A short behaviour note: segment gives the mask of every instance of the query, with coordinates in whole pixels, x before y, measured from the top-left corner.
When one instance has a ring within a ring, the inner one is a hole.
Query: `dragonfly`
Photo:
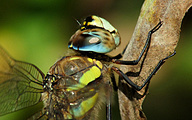
[[[106,94],[111,94],[110,89],[105,88],[111,88],[110,84],[108,84],[109,76],[105,76],[108,70],[105,67],[101,62],[87,57],[75,56],[66,56],[62,58],[53,65],[49,70],[46,76],[44,74],[39,68],[32,64],[16,60],[10,57],[6,51],[0,46],[0,97],[1,95],[0,104],[0,115],[2,115],[16,111],[29,106],[34,105],[43,100],[44,106],[42,111],[42,115],[34,119],[48,119],[53,120],[76,119],[97,119],[93,117],[97,113],[93,111],[100,105],[98,104],[102,102],[102,97],[106,96]],[[105,95],[103,91],[109,91],[106,93]],[[94,105],[97,103],[98,105]]]
[[[0,49],[0,109],[0,116],[31,106],[35,105],[40,102],[43,102],[43,108],[38,115],[30,118],[31,119],[65,120],[95,120],[99,118],[98,116],[101,106],[102,105],[106,106],[106,119],[111,120],[111,107],[113,90],[118,88],[114,79],[114,72],[118,74],[124,80],[137,91],[141,90],[150,80],[155,73],[167,59],[175,55],[175,52],[169,56],[161,60],[149,76],[141,86],[135,84],[118,68],[109,64],[112,62],[118,64],[133,65],[137,64],[150,44],[151,35],[161,27],[162,23],[161,21],[151,30],[150,30],[144,47],[138,59],[133,61],[128,61],[118,60],[123,56],[123,52],[116,56],[112,57],[105,54],[115,49],[120,43],[120,36],[118,32],[108,21],[103,18],[94,15],[86,18],[77,31],[70,39],[68,46],[74,53],[68,55],[63,57],[52,66],[50,68],[46,75],[36,66],[30,63],[16,60],[9,55],[1,46]]]

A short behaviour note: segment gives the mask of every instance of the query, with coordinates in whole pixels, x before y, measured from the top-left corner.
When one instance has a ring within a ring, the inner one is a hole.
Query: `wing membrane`
[[[44,75],[41,70],[36,67],[35,65],[19,61],[17,61],[11,58],[4,50],[0,45],[0,115],[2,115],[8,113],[27,107],[35,104],[39,102],[41,98],[41,94],[43,91],[43,83]]]

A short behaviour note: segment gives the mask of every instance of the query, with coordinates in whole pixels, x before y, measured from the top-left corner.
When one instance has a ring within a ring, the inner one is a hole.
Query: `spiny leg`
[[[108,85],[104,88],[108,88],[106,90],[106,101],[107,99],[106,106],[106,120],[112,120],[111,106],[111,102],[113,95],[112,96],[113,91],[113,87],[112,84],[114,83],[110,83],[115,81],[113,81],[109,81]]]
[[[162,23],[161,21],[148,33],[148,37],[144,47],[138,59],[133,61],[124,61],[118,60],[116,59],[120,59],[124,53],[127,47],[123,50],[122,54],[120,54],[114,57],[113,58],[112,60],[114,63],[113,59],[114,61],[115,59],[115,63],[119,64],[134,65],[138,64],[138,63],[146,50],[146,53],[142,62],[141,68],[138,74],[140,74],[140,71],[141,73],[143,63],[147,54],[148,49],[149,49],[151,38],[152,33],[153,33],[159,29],[161,27]],[[135,89],[137,90],[141,90],[146,84],[150,82],[146,82],[142,87],[141,85],[142,88],[141,88],[138,87],[141,87],[137,85],[130,80],[127,75],[125,75],[122,71],[115,67],[112,67],[111,69],[119,74],[123,79]],[[109,101],[106,106],[107,120],[111,120],[111,104]],[[114,79],[114,75],[113,73],[112,80],[114,90],[117,90],[118,86],[117,88],[116,81]],[[139,89],[138,89],[136,88],[140,88]],[[149,79],[148,81],[150,81]]]
[[[106,108],[106,118],[107,120],[111,120],[112,119],[111,114],[111,103],[107,103]]]
[[[119,68],[112,66],[111,69],[117,73],[130,85],[131,85],[131,88],[132,86],[135,90],[139,91],[150,81],[152,77],[159,69],[163,64],[165,61],[167,59],[175,55],[176,53],[176,51],[174,51],[174,53],[167,57],[159,61],[159,63],[157,65],[147,78],[144,83],[140,86],[137,85],[130,80],[127,75],[122,72]]]
[[[129,61],[120,60],[116,59],[112,59],[112,63],[113,62],[117,64],[131,65],[135,65],[138,64],[138,63],[143,55],[148,46],[150,45],[151,39],[152,34],[158,30],[162,25],[162,21],[160,20],[158,24],[151,30],[148,32],[148,36],[144,47],[141,52],[137,60]],[[123,50],[122,54],[124,54],[125,50],[127,47]],[[120,56],[118,55],[117,55],[118,57]],[[116,58],[116,57],[117,56],[113,57]]]

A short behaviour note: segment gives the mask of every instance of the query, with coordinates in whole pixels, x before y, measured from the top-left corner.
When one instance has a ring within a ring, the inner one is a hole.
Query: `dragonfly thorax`
[[[87,57],[75,56],[67,56],[69,57],[64,57],[55,63],[50,69],[48,73],[44,83],[45,83],[44,88],[47,89],[42,95],[44,103],[44,108],[48,118],[51,119],[77,119],[84,118],[84,117],[88,118],[90,114],[89,113],[95,109],[101,98],[101,96],[105,95],[104,89],[106,76],[104,78],[102,74],[106,74],[106,69],[103,69],[103,64],[99,61]],[[102,89],[102,95],[99,96],[99,92],[100,94]],[[89,114],[88,116],[86,115]]]

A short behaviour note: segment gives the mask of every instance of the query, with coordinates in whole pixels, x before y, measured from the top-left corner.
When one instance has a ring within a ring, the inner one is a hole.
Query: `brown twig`
[[[168,56],[173,53],[177,45],[179,39],[181,23],[184,16],[187,11],[192,5],[192,0],[145,0],[144,4],[143,4],[139,18],[132,37],[124,55],[124,60],[133,60],[137,59],[145,43],[147,37],[147,33],[159,22],[159,19],[163,21],[162,27],[156,32],[152,35],[152,39],[150,47],[148,53],[144,62],[142,70],[139,77],[129,77],[133,82],[139,85],[141,85],[157,64],[160,60]],[[122,120],[141,120],[146,119],[145,115],[142,110],[142,104],[145,97],[144,93],[148,88],[148,87],[143,88],[141,91],[137,92],[133,90],[130,86],[123,82],[119,83],[119,89],[118,93],[119,99],[119,103]],[[134,66],[121,66],[121,70],[125,73],[130,72],[138,72],[141,64],[141,61],[138,65]]]

